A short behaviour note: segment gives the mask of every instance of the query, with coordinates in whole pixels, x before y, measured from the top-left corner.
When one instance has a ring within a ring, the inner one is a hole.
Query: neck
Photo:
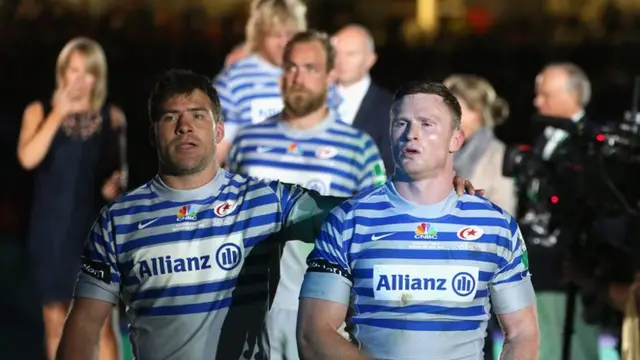
[[[92,110],[91,98],[89,96],[76,99],[71,100],[74,105],[74,108],[79,110],[78,111],[80,112]]]
[[[285,121],[289,127],[298,130],[306,130],[310,129],[314,127],[323,121],[326,117],[329,109],[325,106],[322,107],[304,116],[296,117],[287,111],[286,107],[283,112],[283,121]]]
[[[415,180],[411,179],[401,171],[396,170],[393,180],[394,187],[400,196],[407,200],[420,205],[429,205],[438,203],[444,200],[449,195],[453,188],[452,182],[455,175],[453,169],[445,170],[423,179]]]
[[[202,171],[198,173],[187,175],[179,175],[181,176],[170,175],[160,172],[159,176],[166,185],[171,188],[177,190],[190,190],[199,188],[211,182],[217,174],[219,167],[217,163],[212,166],[207,167]]]

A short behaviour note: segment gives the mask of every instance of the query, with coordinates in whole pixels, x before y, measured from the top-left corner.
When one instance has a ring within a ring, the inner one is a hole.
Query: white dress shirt
[[[554,128],[549,126],[545,128],[544,134],[549,141],[546,143],[542,153],[542,157],[544,160],[548,160],[560,142],[561,142],[568,136],[567,132],[561,129]],[[580,121],[584,116],[584,111],[580,111],[580,112],[571,117],[571,119],[574,123]]]
[[[371,79],[369,75],[366,75],[363,79],[347,87],[340,85],[337,86],[337,90],[341,100],[341,102],[338,108],[340,119],[344,122],[352,125],[362,102],[371,84]]]

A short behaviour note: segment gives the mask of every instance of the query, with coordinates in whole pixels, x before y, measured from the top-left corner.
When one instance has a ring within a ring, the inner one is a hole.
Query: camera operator
[[[561,360],[564,324],[567,307],[567,295],[563,272],[563,250],[556,245],[558,233],[546,233],[545,236],[538,237],[537,243],[529,244],[530,262],[533,283],[536,290],[541,339],[540,359]],[[568,119],[577,123],[586,123],[584,110],[591,97],[591,88],[589,80],[585,74],[577,65],[570,63],[554,63],[545,67],[536,78],[534,104],[540,115]],[[571,360],[598,360],[598,327],[587,325],[580,314],[583,310],[580,295],[575,302],[574,330],[571,349]],[[533,151],[547,161],[552,160],[569,135],[565,130],[547,127],[534,144]],[[528,223],[526,214],[521,223]]]

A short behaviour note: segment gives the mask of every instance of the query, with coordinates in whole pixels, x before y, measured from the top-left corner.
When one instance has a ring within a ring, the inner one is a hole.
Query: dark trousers
[[[0,359],[9,359],[45,360],[44,328],[41,307],[38,293],[31,278],[29,264],[25,249],[17,240],[6,234],[0,234]]]

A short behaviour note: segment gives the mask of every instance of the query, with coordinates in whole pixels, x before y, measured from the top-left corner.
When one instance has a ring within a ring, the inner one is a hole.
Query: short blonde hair
[[[96,80],[91,96],[91,107],[95,110],[99,110],[104,105],[107,94],[107,66],[106,57],[103,49],[99,43],[94,40],[84,37],[79,37],[73,39],[66,44],[58,55],[56,69],[56,85],[59,90],[64,84],[64,74],[68,67],[70,59],[73,53],[77,52],[85,56],[88,71],[95,76]]]
[[[509,105],[503,98],[499,97],[491,84],[484,78],[476,75],[460,74],[454,74],[445,79],[444,84],[453,94],[462,98],[471,109],[481,113],[484,127],[492,128],[501,124],[506,120],[509,114]]]
[[[253,0],[251,4],[250,16],[245,29],[247,47],[250,52],[254,52],[258,50],[259,44],[266,32],[277,26],[282,26],[288,24],[293,24],[297,33],[307,29],[307,25],[306,16],[307,8],[305,4],[299,0]]]

